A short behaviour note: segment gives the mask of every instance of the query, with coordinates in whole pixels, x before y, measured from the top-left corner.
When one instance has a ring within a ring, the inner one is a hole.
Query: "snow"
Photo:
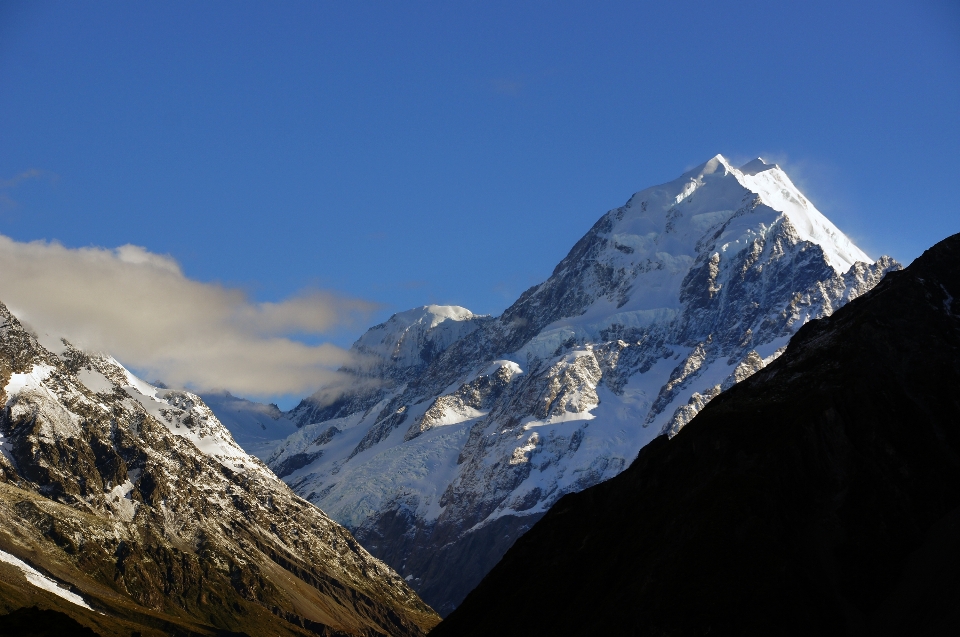
[[[433,423],[433,427],[447,426],[461,423],[470,420],[474,420],[486,416],[488,412],[478,410],[469,406],[462,406],[459,410],[448,407],[444,410],[441,418]]]
[[[511,356],[525,362],[533,358],[546,359],[552,357],[556,350],[571,339],[577,342],[601,340],[601,331],[616,325],[624,327],[647,328],[659,324],[669,324],[678,314],[677,309],[669,307],[624,311],[610,314],[608,304],[598,303],[581,316],[561,319],[547,326]]]
[[[112,381],[108,380],[103,374],[95,370],[87,369],[81,369],[78,374],[78,378],[87,388],[96,393],[105,392],[112,392],[115,387]]]
[[[30,372],[24,373],[16,373],[11,375],[10,379],[4,389],[7,398],[6,405],[9,406],[15,397],[23,391],[40,389],[44,387],[43,382],[55,369],[47,364],[37,364],[32,367]]]
[[[39,344],[49,351],[59,356],[64,354],[69,350],[69,346],[64,343],[64,339],[59,336],[54,336],[45,332],[37,333],[36,337]]]
[[[521,423],[524,431],[534,428],[575,421],[584,421],[593,420],[596,416],[590,411],[596,407],[596,405],[589,409],[579,412],[564,411],[560,413],[552,415],[544,419],[537,419],[530,417],[524,419]]]
[[[40,434],[44,439],[68,438],[80,435],[81,429],[81,421],[79,417],[64,406],[58,397],[45,383],[55,368],[45,364],[35,364],[30,372],[13,374],[5,387],[6,397],[6,406],[11,409],[10,416],[14,420],[35,414],[38,404],[43,406],[43,418],[39,419],[40,425]]]
[[[121,519],[127,522],[132,521],[140,504],[132,499],[131,494],[134,488],[133,482],[129,478],[123,483],[116,486],[108,492],[106,498],[108,502],[113,505],[120,515]]]
[[[160,389],[142,380],[133,374],[116,360],[110,359],[110,361],[122,370],[126,377],[128,385],[143,396],[150,398],[157,399],[157,395]]]
[[[9,442],[7,437],[0,433],[0,452],[12,466],[16,466],[15,460],[12,455],[12,443]]]
[[[577,485],[578,480],[586,480],[592,484],[612,477],[632,462],[636,454],[630,450],[642,448],[660,432],[658,426],[640,427],[637,415],[642,407],[649,404],[659,387],[652,388],[644,382],[642,374],[633,377],[624,392],[618,395],[601,386],[598,390],[600,402],[589,414],[587,419],[564,418],[549,422],[532,422],[527,424],[536,426],[539,440],[533,443],[529,441],[518,447],[514,445],[517,450],[530,455],[525,461],[534,465],[529,475],[514,491],[516,496],[509,498],[492,514],[475,527],[481,527],[505,515],[531,515],[545,512],[554,503],[556,498],[548,497],[529,509],[518,511],[511,506],[514,500],[536,489],[543,493],[559,494],[581,490]],[[556,447],[565,448],[572,435],[579,430],[582,438],[577,451],[560,462],[543,462],[543,456],[548,455],[552,440]],[[512,453],[510,462],[515,462],[517,456]]]
[[[52,593],[74,604],[90,610],[94,610],[84,601],[82,597],[62,587],[54,580],[41,573],[29,565],[18,558],[4,551],[0,550],[0,561],[11,565],[19,569],[30,584],[34,586]]]
[[[768,165],[760,157],[745,165],[747,172],[734,170],[734,173],[745,187],[758,194],[765,204],[787,216],[799,234],[801,239],[815,243],[823,248],[828,263],[839,273],[844,273],[856,262],[873,262],[870,258],[861,250],[803,196],[785,173],[776,164]],[[761,164],[768,167],[761,170]]]
[[[941,283],[940,286],[944,293],[945,297],[943,304],[946,312],[948,316],[953,316],[952,309],[951,309],[954,298],[953,297],[946,288]]]
[[[159,422],[176,435],[190,441],[198,450],[230,468],[239,472],[254,471],[272,480],[276,477],[254,457],[246,452],[235,440],[200,397],[189,392],[158,388],[140,379],[114,359],[105,356],[104,363],[121,371],[126,381],[122,388],[131,400],[135,401]],[[189,413],[192,417],[193,425],[181,423]]]
[[[354,348],[361,353],[392,361],[398,367],[410,367],[421,363],[420,355],[425,345],[430,344],[435,352],[443,351],[453,343],[479,327],[479,322],[473,319],[483,318],[460,306],[447,306],[429,305],[395,314],[384,323],[370,329],[354,344]]]

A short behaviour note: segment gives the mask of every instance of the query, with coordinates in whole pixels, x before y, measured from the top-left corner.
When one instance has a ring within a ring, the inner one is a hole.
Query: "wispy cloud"
[[[0,189],[7,189],[15,187],[24,181],[36,179],[46,179],[54,183],[58,178],[57,174],[34,168],[22,172],[9,179],[0,179]]]
[[[51,183],[56,182],[60,177],[54,173],[40,169],[32,168],[7,179],[0,179],[0,206],[8,208],[15,208],[19,206],[18,202],[6,192],[19,186],[22,182],[39,179],[45,179]]]
[[[24,323],[42,335],[64,336],[81,348],[106,352],[152,378],[199,390],[224,389],[250,396],[307,393],[322,385],[339,381],[335,369],[351,360],[349,351],[329,344],[311,345],[296,340],[296,335],[316,336],[360,317],[366,318],[376,308],[375,304],[312,289],[274,304],[253,302],[243,290],[188,279],[174,259],[130,244],[116,248],[68,248],[56,242],[18,242],[0,234],[0,298]]]
[[[524,83],[518,79],[502,78],[494,78],[489,81],[489,85],[492,91],[499,94],[515,96],[520,94],[524,87]]]

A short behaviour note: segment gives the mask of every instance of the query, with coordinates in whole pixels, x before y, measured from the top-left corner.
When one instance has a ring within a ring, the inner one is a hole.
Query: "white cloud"
[[[39,333],[65,337],[82,349],[103,351],[152,378],[198,390],[225,389],[251,397],[311,392],[321,385],[338,382],[337,367],[350,361],[350,352],[329,344],[311,345],[293,339],[290,335],[317,335],[376,308],[373,304],[320,291],[309,291],[278,303],[255,303],[241,290],[188,279],[174,259],[129,244],[115,249],[91,248],[72,249],[55,242],[20,243],[0,234],[0,300],[27,325]]]

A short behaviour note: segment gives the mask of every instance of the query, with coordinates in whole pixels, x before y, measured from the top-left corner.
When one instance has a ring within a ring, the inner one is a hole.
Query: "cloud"
[[[312,289],[278,303],[256,303],[241,290],[188,279],[174,259],[130,244],[117,248],[68,248],[56,242],[20,243],[0,234],[0,300],[27,325],[39,334],[65,337],[82,349],[106,352],[151,379],[158,378],[169,384],[200,390],[226,389],[243,395],[261,397],[312,392],[319,386],[340,381],[335,368],[351,362],[350,351],[328,344],[311,345],[294,338],[322,334],[344,323],[366,317],[377,307],[370,303]]]
[[[40,178],[43,173],[37,169],[30,169],[19,174],[9,179],[4,179],[0,180],[0,188],[10,188],[14,187],[24,180]]]
[[[58,175],[42,170],[33,168],[22,172],[9,179],[0,179],[0,207],[11,208],[16,208],[20,205],[16,200],[9,196],[4,190],[15,189],[22,182],[30,180],[46,178],[50,183],[54,183],[59,179]]]
[[[489,81],[489,85],[492,91],[499,94],[514,96],[519,95],[524,88],[524,83],[521,81],[516,79],[502,78],[494,78]]]
[[[21,182],[33,179],[38,179],[47,178],[51,183],[58,179],[57,175],[46,171],[33,168],[20,173],[9,179],[0,179],[0,189],[5,189],[17,187]]]

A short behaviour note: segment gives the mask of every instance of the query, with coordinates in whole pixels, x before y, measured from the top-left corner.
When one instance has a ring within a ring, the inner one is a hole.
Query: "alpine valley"
[[[719,155],[673,181],[638,192],[621,207],[604,214],[543,283],[528,290],[499,317],[479,316],[461,307],[429,306],[402,312],[370,330],[353,345],[357,363],[341,370],[348,381],[321,389],[282,417],[298,427],[294,434],[272,445],[257,441],[257,454],[297,493],[351,531],[365,548],[395,569],[439,614],[448,615],[494,566],[513,543],[565,494],[581,491],[618,475],[657,436],[673,437],[713,398],[772,363],[803,324],[826,316],[871,289],[898,264],[886,256],[873,262],[804,197],[780,168],[758,159],[738,168]],[[388,597],[411,627],[429,625],[429,615],[391,578]],[[235,475],[257,475],[258,484],[270,483],[258,465],[219,471],[225,485]],[[101,488],[127,489],[129,464]]]
[[[667,447],[710,401],[774,362],[803,325],[825,317],[874,288],[898,264],[886,256],[873,262],[809,202],[779,167],[758,159],[738,168],[719,155],[671,182],[643,190],[601,217],[543,283],[528,290],[499,317],[481,316],[457,306],[427,306],[396,314],[359,337],[337,384],[324,386],[287,413],[221,392],[203,395],[143,382],[108,354],[82,351],[65,339],[33,333],[0,303],[0,611],[9,626],[50,626],[50,630],[103,635],[424,635],[462,602],[516,542],[561,499],[620,475],[642,450]],[[644,489],[667,489],[670,485],[650,479]]]

